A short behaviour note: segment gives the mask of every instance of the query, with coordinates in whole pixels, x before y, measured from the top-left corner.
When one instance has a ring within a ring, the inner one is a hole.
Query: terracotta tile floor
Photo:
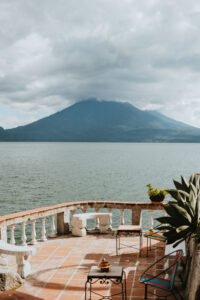
[[[124,248],[120,251],[120,255],[116,257],[115,246],[115,237],[111,235],[94,235],[90,234],[85,237],[79,237],[65,236],[49,240],[44,243],[41,242],[36,245],[37,250],[37,254],[31,257],[30,261],[32,266],[32,275],[27,278],[22,286],[14,292],[8,291],[0,294],[0,299],[28,299],[67,300],[83,300],[85,296],[85,282],[91,266],[98,265],[104,256],[112,265],[119,265],[124,267],[127,279],[127,300],[140,300],[144,299],[144,286],[138,282],[138,278],[145,269],[157,259],[163,256],[164,250],[159,248],[152,250],[148,258],[146,256],[146,238],[143,239],[143,246],[142,257],[139,257],[138,244],[139,240],[138,237],[123,237],[122,240],[129,242],[134,242],[137,248]],[[95,290],[105,295],[117,291],[117,287],[113,285],[111,287],[107,287],[100,285],[95,286]],[[12,269],[16,269],[15,259],[11,256],[7,256],[9,259],[9,264]],[[155,296],[149,295],[147,299],[156,299]],[[111,298],[116,300],[121,299],[118,295]],[[101,299],[94,295],[91,299]],[[168,300],[173,298],[168,297]]]

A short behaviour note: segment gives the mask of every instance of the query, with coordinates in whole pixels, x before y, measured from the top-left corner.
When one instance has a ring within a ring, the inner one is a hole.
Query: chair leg
[[[148,256],[148,240],[149,240],[147,236],[147,258]]]
[[[184,299],[184,298],[176,287],[174,285],[174,290],[176,291],[179,296],[181,300]]]
[[[147,298],[147,290],[148,286],[149,285],[145,284],[145,298],[144,299],[146,300]]]
[[[174,292],[172,290],[171,292],[172,294],[176,300],[178,300]]]

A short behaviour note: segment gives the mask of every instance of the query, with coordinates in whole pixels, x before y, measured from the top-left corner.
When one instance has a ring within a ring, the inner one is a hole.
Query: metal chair
[[[183,299],[179,292],[176,288],[174,284],[175,278],[177,271],[178,266],[180,262],[183,257],[183,251],[181,250],[177,250],[165,256],[158,260],[145,270],[139,279],[140,283],[144,284],[145,286],[145,294],[144,299],[147,299],[147,292],[148,286],[165,291],[172,294],[176,300],[177,300],[177,298],[174,292],[174,290],[178,293],[180,298]],[[155,270],[154,266],[158,263],[165,268],[162,271],[155,275],[147,272],[155,272]],[[173,261],[171,264],[171,259],[173,259]],[[175,255],[175,258],[171,256]],[[166,295],[165,298],[167,297]]]
[[[150,231],[147,231],[142,235],[147,238],[147,256],[148,258],[149,246],[149,240],[150,242],[150,252],[151,250],[151,240],[154,240],[165,243],[167,240],[167,239],[162,233],[152,230],[148,230]]]

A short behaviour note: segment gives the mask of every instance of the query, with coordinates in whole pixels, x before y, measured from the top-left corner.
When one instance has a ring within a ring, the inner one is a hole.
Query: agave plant
[[[167,238],[167,244],[175,243],[174,246],[175,247],[184,240],[188,237],[195,237],[200,244],[200,174],[194,174],[190,177],[189,182],[181,175],[181,182],[173,180],[176,189],[171,189],[167,190],[174,200],[163,206],[167,213],[167,215],[156,219],[163,225],[158,225],[158,229],[165,231],[164,234]]]

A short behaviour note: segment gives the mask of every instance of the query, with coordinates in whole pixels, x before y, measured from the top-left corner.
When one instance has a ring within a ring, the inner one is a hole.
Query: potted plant
[[[147,188],[148,186],[148,194],[150,198],[151,201],[154,202],[161,202],[163,201],[165,197],[168,193],[165,189],[159,190],[157,188],[153,188],[150,183],[149,185],[148,183]]]
[[[181,175],[181,182],[175,181],[174,179],[174,184],[177,189],[170,189],[166,191],[172,196],[173,200],[163,206],[168,216],[161,217],[156,219],[163,225],[158,226],[158,230],[165,230],[164,234],[167,238],[167,243],[169,244],[174,243],[174,248],[181,242],[187,239],[194,238],[196,239],[197,243],[200,243],[200,176],[192,175],[187,183],[185,178]]]

